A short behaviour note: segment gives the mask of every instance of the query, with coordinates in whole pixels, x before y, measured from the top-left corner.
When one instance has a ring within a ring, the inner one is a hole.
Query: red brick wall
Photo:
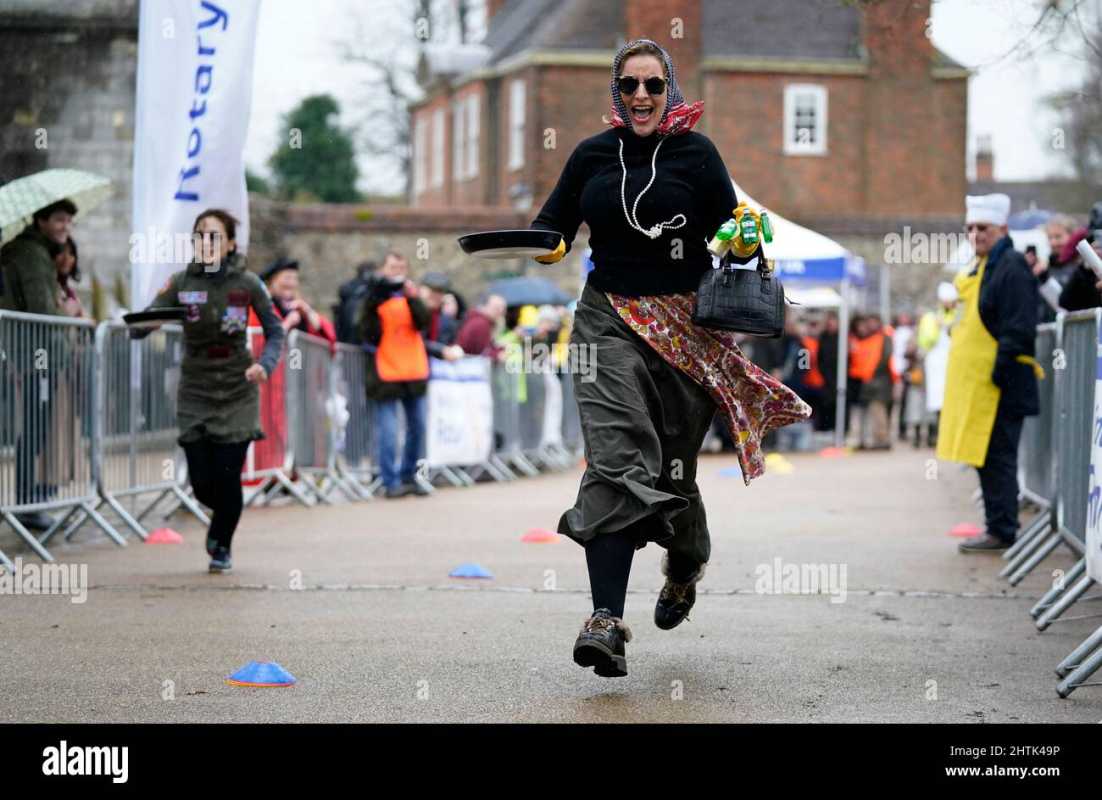
[[[863,32],[869,56],[869,75],[867,83],[865,144],[870,162],[865,179],[866,211],[878,214],[932,214],[961,209],[964,183],[964,113],[961,81],[937,81],[930,76],[934,54],[932,43],[925,33],[930,11],[930,0],[885,0],[867,7],[863,19]]]
[[[683,93],[690,102],[698,97],[700,92],[699,58],[701,47],[701,21],[700,0],[627,0],[625,4],[627,39],[646,38],[654,40],[669,52],[675,66]],[[680,34],[680,38],[674,38],[675,33]]]
[[[860,76],[810,76],[754,73],[714,72],[705,77],[705,112],[699,129],[713,140],[734,179],[759,202],[787,216],[810,216],[832,211],[845,215],[863,211],[861,178],[865,164],[862,141],[863,116],[862,101],[864,82]],[[784,155],[783,150],[783,99],[786,84],[812,83],[824,86],[828,93],[827,155]]]
[[[594,67],[550,66],[535,71],[536,90],[529,89],[530,102],[536,105],[530,118],[534,123],[527,162],[531,167],[528,177],[533,187],[533,217],[553,189],[566,161],[578,142],[607,129],[601,118],[610,113],[609,69]],[[555,135],[555,148],[544,149],[544,132],[551,128]]]
[[[968,188],[966,169],[968,80],[964,79],[936,80],[934,91],[934,115],[938,122],[939,131],[935,138],[938,145],[935,161],[937,172],[936,186],[937,200],[935,212],[961,216],[964,211],[964,198]]]

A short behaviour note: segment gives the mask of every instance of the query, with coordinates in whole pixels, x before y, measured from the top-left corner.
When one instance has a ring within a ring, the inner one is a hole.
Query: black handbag
[[[780,281],[774,276],[772,266],[765,258],[761,244],[749,258],[733,259],[729,250],[718,266],[710,269],[702,276],[696,295],[692,317],[694,323],[701,326],[770,338],[780,337],[784,331],[786,298]],[[735,264],[745,264],[756,257],[759,262],[754,270],[736,268]]]

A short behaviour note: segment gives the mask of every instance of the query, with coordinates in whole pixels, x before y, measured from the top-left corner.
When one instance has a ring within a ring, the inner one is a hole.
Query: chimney
[[[993,172],[993,156],[992,137],[989,135],[981,135],[977,137],[975,160],[975,178],[977,182],[989,182],[994,181]]]
[[[927,33],[927,27],[931,12],[931,0],[882,0],[864,6],[862,21],[862,33],[864,46],[868,57],[871,76],[926,77],[934,54],[933,44]]]
[[[699,68],[701,49],[701,0],[625,0],[625,28],[628,41],[640,38],[648,38],[658,43],[670,53],[685,100],[690,103],[701,98],[701,84]]]

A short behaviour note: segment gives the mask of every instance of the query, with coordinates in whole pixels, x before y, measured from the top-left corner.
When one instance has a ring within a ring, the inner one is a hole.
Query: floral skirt
[[[733,437],[746,484],[765,471],[760,440],[769,430],[810,417],[811,409],[792,392],[747,359],[729,333],[704,329],[690,323],[693,294],[630,298],[601,292],[587,284],[578,303],[570,342],[588,368],[574,371],[572,378],[579,409],[587,465],[574,506],[561,515],[557,531],[583,544],[600,533],[629,529],[640,548],[650,540],[696,563],[707,563],[711,550],[704,507],[695,481],[698,452],[717,410]]]

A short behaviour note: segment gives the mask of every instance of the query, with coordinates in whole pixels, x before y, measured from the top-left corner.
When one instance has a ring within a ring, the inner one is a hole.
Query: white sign
[[[131,307],[145,308],[168,277],[183,268],[191,256],[188,240],[196,215],[209,208],[225,209],[241,221],[236,233],[237,248],[245,253],[248,242],[248,210],[243,155],[250,114],[255,38],[260,2],[251,0],[142,0],[140,9],[131,244]]]
[[[1086,527],[1086,549],[1087,573],[1095,581],[1102,582],[1102,325],[1099,325],[1096,355],[1096,379],[1094,397],[1094,409],[1091,436],[1091,457],[1089,475],[1088,500]]]
[[[483,357],[466,357],[453,362],[430,358],[431,376],[428,383],[427,402],[426,460],[430,467],[448,466],[468,466],[486,461],[491,454],[493,445],[493,404],[490,381],[490,361]]]

